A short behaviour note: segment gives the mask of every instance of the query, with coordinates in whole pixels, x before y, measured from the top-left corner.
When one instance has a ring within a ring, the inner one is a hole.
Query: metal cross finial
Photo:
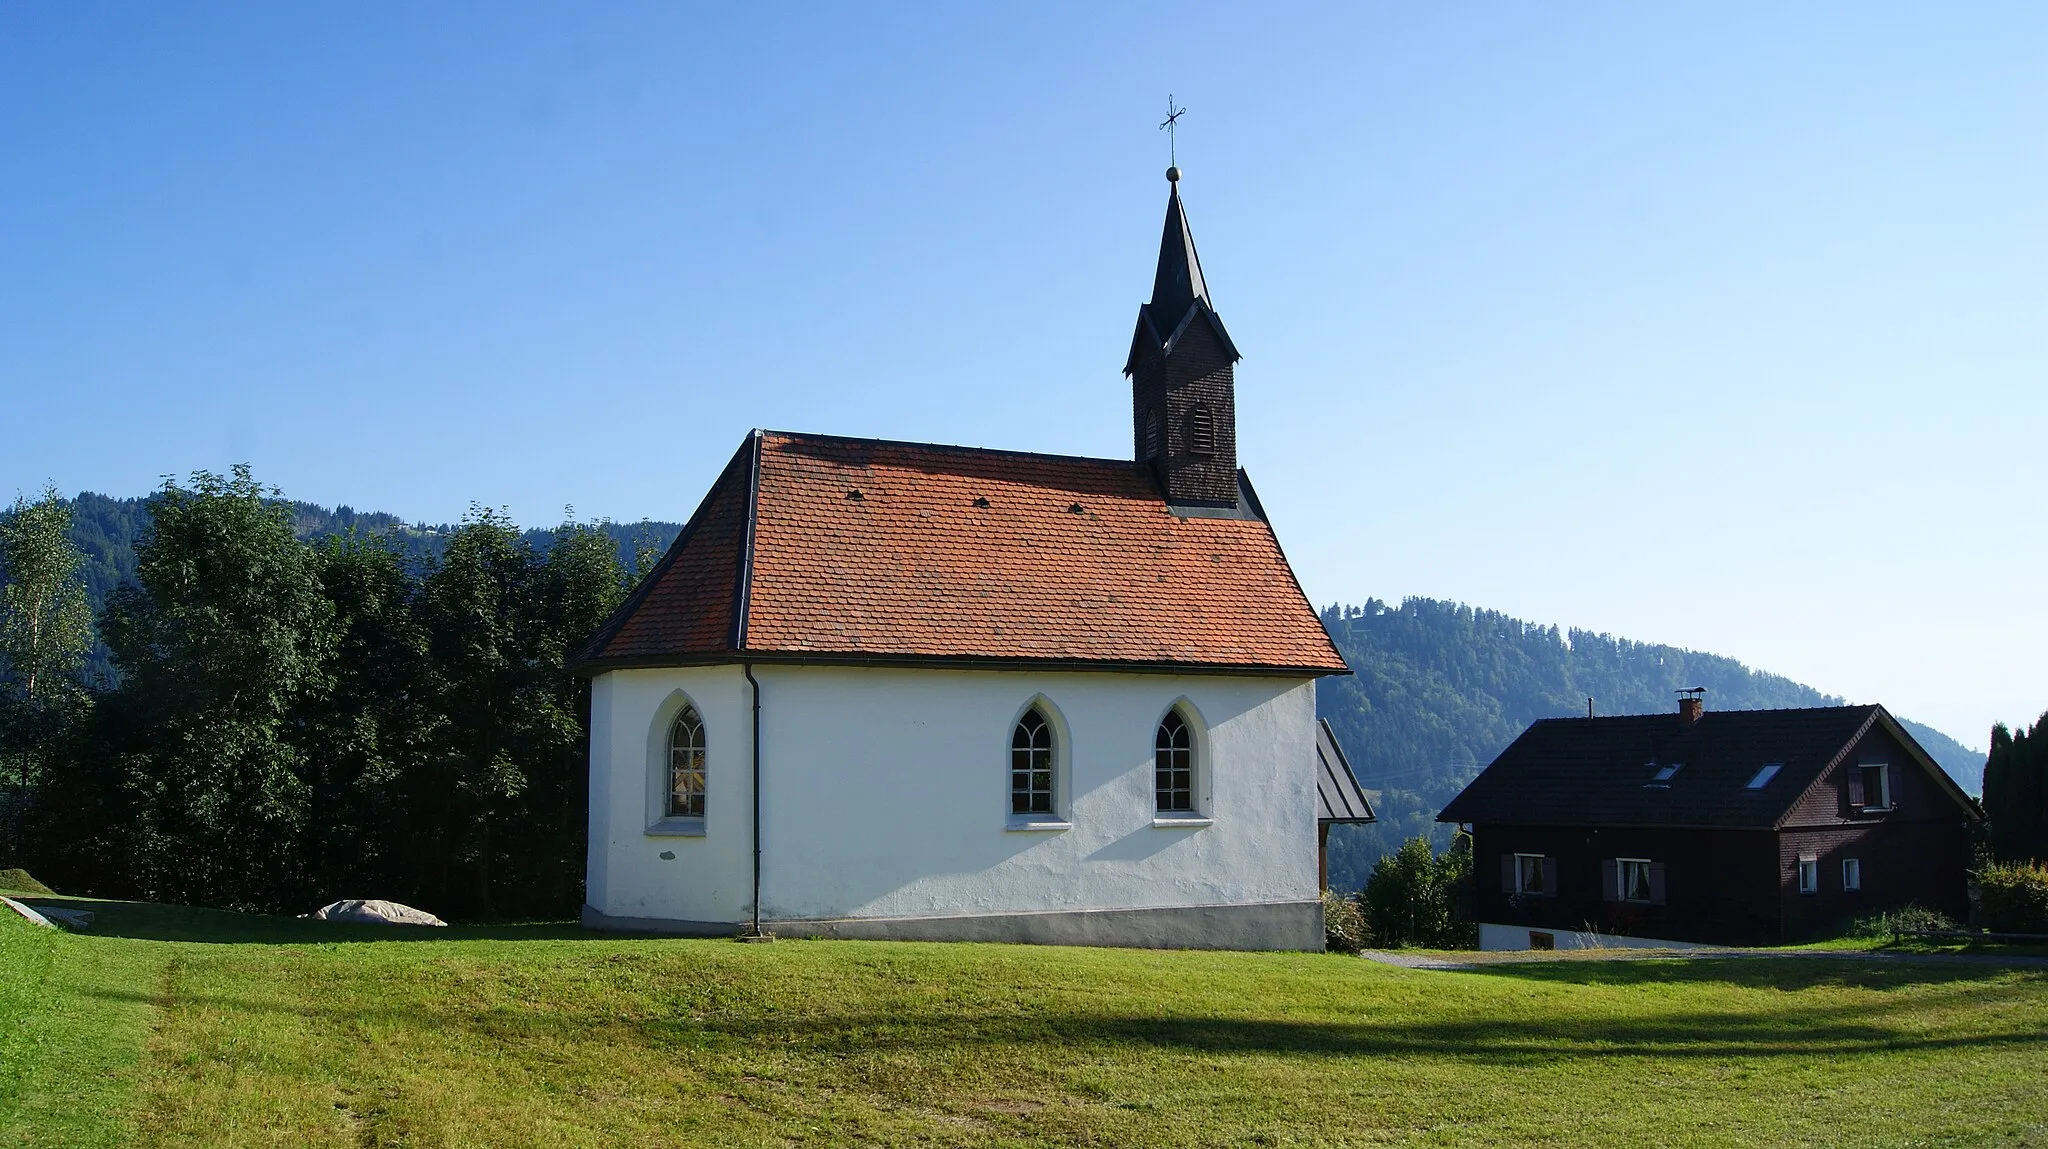
[[[1169,98],[1169,115],[1158,127],[1169,132],[1170,160],[1173,166],[1177,167],[1177,151],[1175,137],[1175,132],[1177,121],[1187,110],[1183,107],[1176,107],[1173,98],[1170,93]]]

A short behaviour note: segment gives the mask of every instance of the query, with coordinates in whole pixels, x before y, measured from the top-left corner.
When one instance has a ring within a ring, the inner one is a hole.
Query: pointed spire
[[[1178,192],[1179,168],[1168,168],[1170,192],[1156,273],[1149,309],[1162,338],[1176,329],[1195,300],[1212,309],[1193,239]]]
[[[1177,166],[1167,169],[1170,191],[1151,300],[1143,306],[1130,358],[1125,365],[1125,374],[1131,374],[1136,366],[1141,343],[1156,352],[1170,355],[1179,335],[1199,313],[1222,344],[1229,359],[1235,361],[1240,356],[1212,305],[1178,188],[1181,173]]]
[[[1207,286],[1178,191],[1179,169],[1168,168],[1169,200],[1151,300],[1141,307],[1125,369],[1133,388],[1134,459],[1151,464],[1169,504],[1242,509],[1236,461],[1234,364],[1240,357],[1209,301]]]

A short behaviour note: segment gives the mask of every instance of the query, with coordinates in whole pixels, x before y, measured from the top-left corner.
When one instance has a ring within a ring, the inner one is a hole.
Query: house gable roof
[[[1794,796],[1773,824],[1773,828],[1783,827],[1791,818],[1807,793],[1820,786],[1829,770],[1844,759],[1855,747],[1864,732],[1872,728],[1881,728],[1891,736],[1891,740],[1905,750],[1915,766],[1936,783],[1938,789],[1973,819],[1982,820],[1982,811],[1953,778],[1882,705],[1868,707],[1873,712],[1864,725],[1816,775],[1799,794]]]
[[[1874,725],[1882,724],[1924,770],[1929,770],[1964,811],[1976,813],[1961,791],[1881,705],[1706,713],[1688,726],[1677,714],[1549,719],[1534,723],[1438,814],[1438,821],[1538,825],[1618,825],[1679,828],[1776,829],[1801,797]],[[1762,767],[1775,762],[1781,766],[1765,786],[1748,788]],[[1659,769],[1678,765],[1666,782],[1654,781]]]
[[[1314,675],[1348,673],[1245,484],[1244,514],[1217,517],[1178,514],[1165,503],[1150,468],[1132,462],[758,431],[734,458],[656,569],[586,646],[578,663],[586,670],[738,660],[1053,666]]]

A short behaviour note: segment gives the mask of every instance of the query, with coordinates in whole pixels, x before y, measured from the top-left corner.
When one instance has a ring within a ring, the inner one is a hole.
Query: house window
[[[1886,762],[1862,763],[1850,771],[1848,781],[1850,805],[1866,812],[1882,812],[1891,810],[1890,771]]]
[[[1540,896],[1552,893],[1545,882],[1545,856],[1532,854],[1515,854],[1515,894]]]
[[[1651,877],[1651,862],[1644,859],[1625,859],[1618,859],[1620,894],[1621,900],[1647,903],[1654,900]]]
[[[1195,812],[1194,789],[1194,755],[1192,731],[1178,710],[1171,710],[1159,724],[1155,739],[1155,776],[1156,808],[1159,813],[1191,813]]]
[[[1054,812],[1055,767],[1052,727],[1038,708],[1034,705],[1019,721],[1013,731],[1011,747],[1011,813],[1019,815],[1041,814],[1050,815]]]
[[[1860,858],[1845,858],[1842,862],[1842,883],[1844,891],[1857,891],[1861,889],[1861,877]]]
[[[1215,449],[1215,431],[1213,414],[1205,407],[1195,407],[1190,416],[1190,434],[1189,449],[1192,454],[1212,454]]]
[[[1800,894],[1813,894],[1818,892],[1818,864],[1817,857],[1810,855],[1799,857],[1797,864],[1798,886]]]
[[[1683,763],[1671,763],[1657,769],[1651,781],[1655,783],[1668,783],[1682,767]]]
[[[1782,768],[1782,763],[1768,763],[1761,767],[1746,785],[1746,789],[1753,790],[1762,790],[1777,775]]]
[[[669,741],[669,783],[666,813],[668,817],[703,817],[705,813],[706,764],[704,727],[700,716],[694,707],[687,704],[672,726]]]

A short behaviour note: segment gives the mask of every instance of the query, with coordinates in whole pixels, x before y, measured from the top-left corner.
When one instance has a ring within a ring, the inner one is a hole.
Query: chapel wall
[[[1266,677],[967,671],[756,665],[763,695],[763,923],[910,918],[1305,904],[1315,902],[1314,682]],[[588,904],[618,923],[744,923],[752,914],[751,696],[740,667],[609,671],[594,682]],[[1015,830],[1009,812],[1009,735],[1017,719],[1034,700],[1043,703],[1059,734],[1063,830]],[[660,834],[663,739],[679,700],[686,695],[703,716],[707,753],[707,811],[700,836]],[[1159,720],[1179,701],[1202,730],[1204,826],[1154,825],[1153,738]]]
[[[1297,679],[1139,674],[916,670],[839,667],[756,667],[764,692],[764,917],[780,920],[917,917],[1310,902],[1315,901],[1314,683]],[[1014,722],[1035,697],[1048,701],[1064,757],[1064,830],[1019,830],[1010,828],[1008,747]],[[1152,741],[1159,721],[1178,699],[1190,704],[1204,732],[1206,826],[1155,826]]]
[[[734,924],[749,917],[752,893],[751,828],[751,718],[747,684],[739,666],[610,671],[595,678],[592,700],[591,791],[586,903],[613,918]],[[701,834],[649,831],[663,822],[663,770],[668,726],[685,697],[697,707],[703,723],[707,756],[706,809]]]

